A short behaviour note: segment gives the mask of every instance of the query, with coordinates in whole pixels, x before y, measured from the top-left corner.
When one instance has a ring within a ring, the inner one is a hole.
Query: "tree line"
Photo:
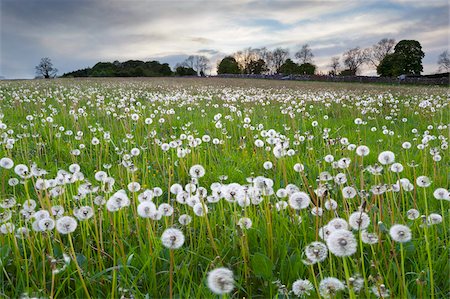
[[[332,57],[329,66],[329,75],[347,75],[351,76],[358,75],[363,65],[376,69],[378,76],[420,75],[423,70],[422,60],[425,55],[419,42],[414,40],[403,40],[397,43],[392,39],[384,38],[377,43],[370,47],[366,48],[355,47],[348,50],[342,54],[342,57],[336,56]],[[310,75],[315,74],[317,68],[313,61],[314,55],[311,48],[308,44],[304,44],[300,48],[294,55],[294,59],[292,59],[288,48],[277,48],[271,51],[264,47],[259,49],[248,48],[234,53],[226,57],[219,62],[217,70],[219,74],[259,74]],[[438,58],[439,71],[449,72],[450,68],[450,61],[448,51],[444,51]]]
[[[384,38],[369,48],[354,47],[346,51],[340,56],[335,56],[330,59],[328,75],[347,75],[351,76],[358,75],[364,65],[376,70],[378,75],[382,76],[391,77],[402,75],[419,75],[423,70],[422,60],[425,55],[419,42],[415,40],[402,40],[397,43],[394,39]],[[217,63],[217,74],[270,74],[297,75],[312,75],[316,73],[317,67],[314,63],[314,54],[309,44],[304,44],[291,56],[289,49],[280,47],[270,51],[267,47],[253,48],[249,47],[227,56]],[[191,55],[182,62],[177,64],[173,71],[167,63],[161,63],[157,61],[147,61],[131,60],[123,62],[116,61],[112,62],[99,62],[91,68],[82,69],[64,74],[62,77],[142,77],[165,76],[204,76],[212,70],[211,61],[204,55]],[[48,57],[42,59],[36,69],[37,77],[49,78],[56,77],[57,71]],[[447,49],[438,57],[439,72],[450,72],[450,56]]]

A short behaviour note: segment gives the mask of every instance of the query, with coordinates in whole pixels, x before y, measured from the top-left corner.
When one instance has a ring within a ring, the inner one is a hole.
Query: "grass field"
[[[0,185],[0,261],[1,297],[78,298],[258,298],[445,298],[449,296],[449,180],[449,88],[430,87],[316,83],[208,78],[204,79],[114,79],[7,81],[0,82]]]

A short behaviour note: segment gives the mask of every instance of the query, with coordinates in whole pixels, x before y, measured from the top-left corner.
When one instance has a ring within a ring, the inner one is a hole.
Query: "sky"
[[[438,55],[449,48],[449,2],[445,0],[351,0],[306,1],[224,0],[197,1],[191,0],[178,1],[92,0],[0,0],[0,76],[4,78],[33,78],[36,74],[34,68],[42,57],[49,57],[60,74],[92,66],[99,61],[156,60],[174,65],[190,55],[204,55],[211,59],[214,70],[217,61],[229,54],[248,47],[257,48],[265,46],[270,49],[278,47],[289,48],[292,58],[301,45],[307,43],[311,46],[318,71],[328,72],[331,56],[340,56],[347,50],[358,46],[364,48],[369,47],[383,38],[392,38],[396,40],[411,39],[419,41],[425,54],[423,61],[424,74],[436,73]],[[372,68],[364,67],[362,74],[367,75],[376,74]]]

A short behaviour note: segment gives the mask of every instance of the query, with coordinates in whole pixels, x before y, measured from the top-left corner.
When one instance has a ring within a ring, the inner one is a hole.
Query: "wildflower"
[[[14,163],[12,159],[5,157],[0,159],[0,167],[2,167],[6,169],[11,169],[14,165]]]
[[[370,153],[370,149],[366,146],[365,145],[361,145],[356,148],[356,154],[359,156],[366,156]]]
[[[311,291],[314,289],[313,284],[308,280],[297,279],[292,285],[292,291],[294,294],[295,295],[300,297],[305,295],[309,296]]]
[[[201,217],[205,216],[208,212],[208,208],[204,203],[198,202],[193,207],[194,214]]]
[[[308,207],[311,201],[309,195],[304,192],[299,191],[290,195],[288,202],[291,207],[296,210],[304,209]]]
[[[172,206],[171,205],[166,203],[161,203],[163,204],[159,205],[158,210],[161,214],[163,216],[167,217],[172,215],[174,210]]]
[[[184,234],[179,230],[175,228],[167,228],[163,233],[161,237],[162,244],[167,248],[172,249],[177,249],[181,247],[184,243],[185,239]]]
[[[364,230],[361,233],[361,239],[363,243],[368,244],[376,244],[378,241],[378,236],[376,234],[367,232],[368,231]]]
[[[311,264],[313,264],[324,261],[328,255],[328,251],[327,247],[324,243],[320,242],[313,242],[311,243],[305,247],[305,254],[308,260]]]
[[[441,223],[443,219],[441,215],[435,213],[431,213],[427,218],[429,224],[433,225],[434,224],[439,224]]]
[[[331,199],[330,199],[326,201],[325,202],[325,209],[330,210],[336,210],[338,206],[337,202],[335,200]]]
[[[195,165],[190,168],[189,173],[192,178],[199,178],[204,176],[205,174],[205,170],[203,166],[199,165]]]
[[[348,224],[344,219],[340,218],[334,218],[328,222],[327,226],[330,231],[333,231],[341,229],[348,230]]]
[[[89,206],[83,206],[76,210],[76,213],[74,209],[74,217],[75,215],[78,219],[79,220],[85,220],[89,219],[94,216],[94,210]]]
[[[398,224],[394,225],[390,228],[389,233],[392,239],[397,242],[403,243],[407,242],[411,240],[411,232],[410,228],[404,225],[403,225]]]
[[[138,215],[143,218],[150,218],[152,214],[156,212],[156,206],[153,202],[149,201],[143,201],[138,205],[137,210]]]
[[[251,219],[246,217],[243,217],[238,220],[238,224],[241,228],[242,229],[250,229],[252,226],[252,221]]]
[[[48,231],[53,230],[55,226],[55,222],[53,219],[49,218],[46,218],[39,220],[37,224],[38,224],[39,229],[42,231]]]
[[[384,151],[380,153],[378,157],[378,161],[383,165],[387,165],[392,164],[395,160],[395,155],[393,152],[389,151]]]
[[[296,163],[293,168],[294,170],[294,171],[298,172],[302,172],[304,171],[304,167],[303,164],[299,163]]]
[[[56,227],[57,231],[61,234],[69,234],[73,232],[74,232],[77,227],[77,222],[73,217],[69,216],[64,216],[56,220]]]
[[[327,245],[329,250],[335,255],[340,257],[353,255],[356,252],[357,244],[356,240],[354,236],[349,230],[338,230],[331,232],[331,233],[326,240]]]
[[[214,293],[220,295],[230,293],[234,288],[234,280],[233,273],[229,268],[220,267],[222,268],[217,268],[209,272],[207,276],[207,284],[209,289]]]
[[[273,163],[269,161],[265,161],[267,162],[264,162],[263,166],[265,170],[266,169],[267,170],[272,169],[273,165]]]
[[[371,288],[372,293],[378,298],[388,298],[390,297],[390,293],[388,289],[387,290],[384,284],[381,284],[381,285],[377,287],[376,285]]]
[[[332,277],[326,277],[320,282],[319,287],[319,291],[322,296],[327,298],[332,297],[338,292],[343,290],[345,289],[345,285],[339,279]]]
[[[178,220],[180,224],[185,226],[189,224],[192,220],[192,217],[186,214],[182,214],[184,215],[180,215],[180,218],[179,216]]]
[[[361,211],[360,213],[359,211],[351,214],[349,218],[349,223],[352,228],[356,230],[364,230],[369,226],[370,222],[370,218],[366,213]]]
[[[411,220],[414,220],[420,217],[420,212],[418,210],[414,209],[411,209],[407,211],[407,218]]]
[[[342,189],[343,198],[347,199],[351,199],[355,197],[357,194],[357,193],[356,189],[350,186],[347,186]]]
[[[141,187],[140,183],[136,182],[132,182],[128,184],[128,190],[131,192],[138,192],[141,188]]]
[[[417,176],[416,182],[419,187],[429,187],[431,184],[431,180],[426,176],[419,176],[418,178]]]

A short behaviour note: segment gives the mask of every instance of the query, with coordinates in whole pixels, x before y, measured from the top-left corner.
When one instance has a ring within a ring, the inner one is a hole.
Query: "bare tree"
[[[233,54],[233,56],[237,62],[238,64],[240,69],[245,73],[249,73],[249,68],[248,66],[250,65],[252,61],[256,61],[260,59],[261,57],[261,50],[259,49],[253,49],[250,47],[248,47]]]
[[[264,60],[265,63],[267,68],[267,72],[271,72],[273,70],[272,55],[273,57],[272,52],[265,47],[263,47],[259,49],[259,54],[260,58]]]
[[[56,68],[54,68],[50,58],[46,57],[45,57],[43,58],[42,58],[39,64],[35,67],[36,71],[36,73],[39,77],[43,77],[47,79],[55,77],[58,71]]]
[[[197,73],[198,75],[205,74],[206,71],[209,67],[210,62],[208,58],[204,56],[196,55],[190,55],[181,65],[181,66],[190,68],[194,69]]]
[[[331,68],[330,74],[333,75],[337,75],[341,66],[340,62],[340,58],[336,56],[331,58],[331,64],[329,65]]]
[[[376,44],[375,44],[370,48],[366,49],[367,60],[373,65],[373,67],[377,68],[381,61],[389,54],[393,53],[394,49],[396,43],[394,39],[383,38]]]
[[[449,72],[450,70],[450,56],[448,50],[446,50],[439,55],[438,62],[439,67],[438,71],[441,72]]]
[[[359,71],[359,67],[367,61],[367,55],[366,51],[365,51],[359,47],[357,47],[349,50],[344,53],[343,56],[344,64],[351,75],[356,75]]]
[[[304,44],[301,49],[297,52],[295,54],[295,58],[299,59],[300,63],[300,64],[311,63],[314,56],[310,47],[309,44]]]
[[[288,57],[289,59],[289,51],[288,49],[278,48],[272,52],[272,59],[273,67],[277,73],[279,69],[287,59]]]

